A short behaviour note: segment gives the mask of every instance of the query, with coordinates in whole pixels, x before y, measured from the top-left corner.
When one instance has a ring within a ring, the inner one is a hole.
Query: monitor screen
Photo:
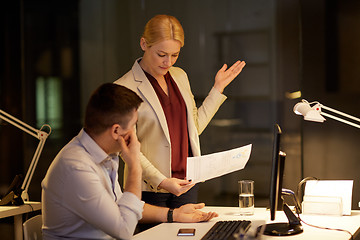
[[[280,126],[277,124],[275,124],[274,129],[273,148],[271,169],[270,190],[269,202],[270,204],[270,217],[271,221],[274,221],[276,216],[276,211],[283,210],[288,218],[289,222],[281,223],[270,223],[265,226],[264,234],[268,235],[279,236],[283,236],[297,234],[303,232],[303,230],[300,221],[283,200],[282,195],[282,188],[283,178],[285,163],[286,154],[281,151],[281,138],[282,132]]]

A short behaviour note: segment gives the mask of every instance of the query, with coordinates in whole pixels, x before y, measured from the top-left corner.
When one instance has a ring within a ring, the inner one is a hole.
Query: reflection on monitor
[[[269,200],[270,204],[270,217],[271,221],[275,221],[276,211],[279,210],[283,210],[288,218],[289,222],[279,223],[270,223],[265,225],[264,235],[280,236],[284,236],[302,233],[303,231],[300,221],[283,200],[282,195],[282,185],[286,154],[280,150],[281,142],[281,134],[282,134],[280,126],[277,123],[274,127],[273,151],[272,158],[272,166],[270,184],[270,196]]]

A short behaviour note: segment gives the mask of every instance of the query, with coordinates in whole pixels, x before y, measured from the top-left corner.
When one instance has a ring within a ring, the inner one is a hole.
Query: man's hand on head
[[[138,140],[134,130],[132,130],[125,136],[119,136],[118,141],[120,145],[121,152],[121,156],[124,162],[130,167],[134,164],[140,164],[139,158],[140,152],[140,144]]]

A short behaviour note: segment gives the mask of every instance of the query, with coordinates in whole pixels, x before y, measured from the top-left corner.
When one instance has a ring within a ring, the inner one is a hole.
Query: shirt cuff
[[[142,217],[143,208],[145,203],[145,202],[140,200],[136,195],[130,192],[124,192],[118,203],[119,206],[124,206],[128,208],[133,211],[136,215],[136,216],[139,221]]]

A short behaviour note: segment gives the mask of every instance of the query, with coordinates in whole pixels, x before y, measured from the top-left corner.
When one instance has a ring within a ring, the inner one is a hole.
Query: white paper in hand
[[[233,172],[239,170],[243,169],[248,161],[251,153],[252,144],[250,144],[245,146],[226,151],[205,155],[197,157],[188,157],[187,162],[186,179],[192,180],[192,184],[205,181],[214,178]]]

